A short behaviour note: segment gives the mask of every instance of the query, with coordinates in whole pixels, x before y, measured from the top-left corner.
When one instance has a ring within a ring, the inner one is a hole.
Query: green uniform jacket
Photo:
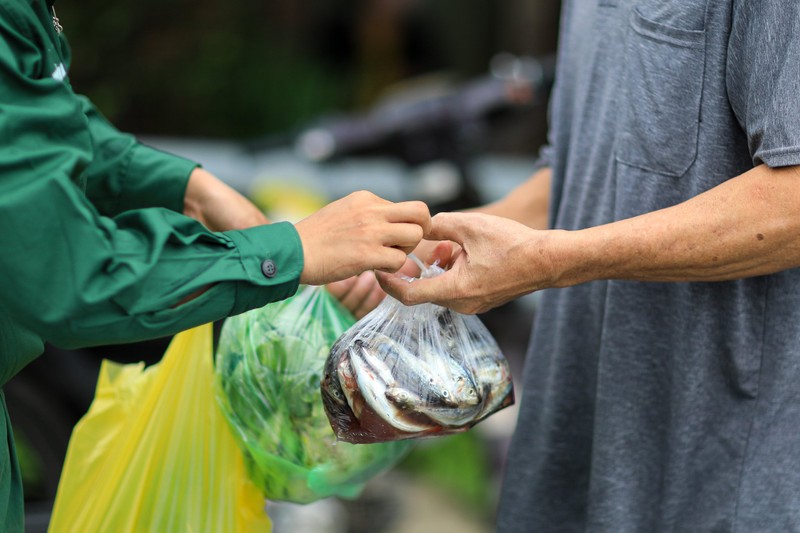
[[[288,297],[296,291],[303,265],[302,246],[293,225],[281,223],[240,231],[216,233],[180,213],[187,181],[195,163],[141,145],[132,137],[116,131],[86,99],[75,94],[68,81],[69,55],[66,40],[54,30],[50,0],[0,0],[0,275],[0,386],[43,351],[44,342],[70,347],[126,342],[163,336]],[[0,395],[0,531],[23,530],[23,494],[5,402]],[[172,308],[184,297],[209,284],[214,287],[189,303]]]

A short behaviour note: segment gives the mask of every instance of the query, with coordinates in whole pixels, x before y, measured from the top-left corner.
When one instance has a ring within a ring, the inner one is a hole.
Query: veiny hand
[[[413,250],[430,228],[430,216],[427,206],[421,202],[392,203],[365,191],[359,191],[328,205],[295,225],[301,239],[305,260],[304,269],[301,275],[301,283],[317,285],[345,279],[368,270],[395,272],[405,264],[407,254]]]
[[[199,221],[212,231],[238,230],[269,223],[268,219],[260,209],[238,192],[202,168],[196,168],[190,176],[184,199],[184,214]]]
[[[481,313],[529,292],[551,286],[555,281],[555,271],[547,243],[554,232],[538,231],[508,219],[477,213],[442,213],[433,217],[431,230],[427,238],[453,241],[462,248],[450,262],[450,269],[440,276],[408,282],[399,276],[377,273],[378,281],[386,292],[407,305],[431,302],[468,314]]]

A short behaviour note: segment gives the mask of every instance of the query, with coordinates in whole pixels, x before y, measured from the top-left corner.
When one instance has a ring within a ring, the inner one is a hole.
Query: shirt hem
[[[780,148],[757,152],[754,156],[754,161],[760,161],[772,168],[800,165],[800,145],[796,146]]]

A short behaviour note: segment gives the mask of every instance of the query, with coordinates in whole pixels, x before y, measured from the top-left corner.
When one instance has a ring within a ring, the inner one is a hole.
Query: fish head
[[[358,425],[357,421],[349,406],[346,402],[341,401],[342,392],[334,390],[326,389],[322,388],[321,394],[324,408],[330,424],[336,436],[340,439]]]
[[[340,439],[358,425],[358,421],[349,404],[339,379],[338,368],[342,363],[343,357],[329,357],[321,380],[320,391],[324,409],[335,434]]]
[[[500,385],[511,380],[511,372],[507,360],[498,353],[483,355],[475,359],[475,373],[476,379],[479,385]]]
[[[455,385],[453,391],[453,397],[455,402],[461,407],[474,406],[478,404],[482,401],[482,398],[477,387],[472,379],[461,377],[455,379]]]
[[[457,397],[454,395],[441,377],[432,375],[427,378],[427,383],[423,383],[420,396],[424,398],[426,403],[433,406],[454,407],[458,406]]]
[[[339,384],[327,381],[323,381],[321,388],[321,394],[323,402],[327,411],[336,411],[347,407],[346,399],[342,390]]]
[[[423,400],[417,395],[402,387],[391,387],[386,389],[385,394],[386,397],[397,406],[403,409],[413,409],[419,405]]]
[[[449,384],[453,400],[460,407],[468,407],[476,405],[482,400],[471,366],[467,362],[462,359],[458,359],[450,354],[445,354],[446,360],[446,377],[445,382]]]

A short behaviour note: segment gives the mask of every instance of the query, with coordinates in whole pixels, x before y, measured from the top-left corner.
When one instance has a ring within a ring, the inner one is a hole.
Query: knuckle
[[[430,218],[429,208],[424,202],[420,201],[412,201],[410,203],[414,209],[418,212],[418,214],[426,218]]]
[[[352,193],[353,198],[362,201],[369,201],[375,199],[376,197],[374,194],[366,190],[359,190]]]

